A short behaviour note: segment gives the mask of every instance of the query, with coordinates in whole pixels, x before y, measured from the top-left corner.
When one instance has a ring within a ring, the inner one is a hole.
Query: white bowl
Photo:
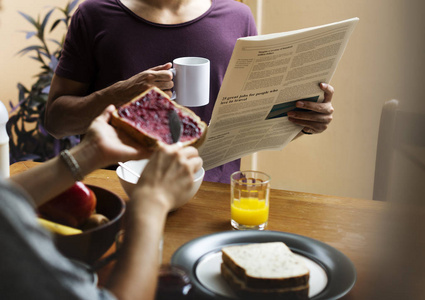
[[[134,175],[120,166],[118,166],[116,170],[117,175],[122,186],[127,195],[130,197],[136,185],[138,178]],[[194,197],[202,183],[205,173],[204,167],[196,172],[194,176],[194,183],[191,190],[190,194],[190,198]],[[136,160],[128,161],[124,163],[127,166],[138,174],[141,174],[143,170],[148,162],[148,159],[144,159],[140,160]]]

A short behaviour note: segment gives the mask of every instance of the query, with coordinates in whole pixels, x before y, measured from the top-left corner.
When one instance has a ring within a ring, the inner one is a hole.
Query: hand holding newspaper
[[[207,170],[261,150],[281,150],[301,131],[302,127],[288,121],[287,112],[295,109],[295,102],[300,100],[322,102],[324,97],[323,92],[319,87],[319,82],[329,83],[342,56],[351,34],[359,19],[355,18],[340,22],[288,32],[241,38],[237,40],[232,56],[214,107],[205,142],[200,149],[200,154],[204,161],[204,168]]]

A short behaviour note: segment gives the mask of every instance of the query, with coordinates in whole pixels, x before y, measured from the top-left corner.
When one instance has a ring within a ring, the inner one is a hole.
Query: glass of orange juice
[[[267,226],[269,211],[270,176],[263,172],[255,171],[239,171],[231,174],[231,224],[233,228],[240,230],[264,230]]]

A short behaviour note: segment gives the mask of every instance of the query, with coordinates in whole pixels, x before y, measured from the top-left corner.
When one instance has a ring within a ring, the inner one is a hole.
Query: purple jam
[[[119,108],[118,111],[119,116],[141,131],[167,144],[172,144],[172,139],[169,127],[168,115],[171,110],[176,110],[181,120],[183,129],[181,134],[180,141],[183,142],[201,137],[201,130],[193,118],[183,114],[175,108],[169,100],[154,90],[152,90],[143,97]]]

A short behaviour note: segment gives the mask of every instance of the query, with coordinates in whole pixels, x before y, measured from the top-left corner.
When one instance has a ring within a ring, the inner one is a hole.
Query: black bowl
[[[111,221],[107,223],[85,231],[83,233],[74,235],[65,235],[55,234],[54,239],[57,248],[63,255],[69,258],[79,260],[88,264],[91,265],[101,257],[112,245],[115,241],[115,237],[120,230],[121,229],[122,221],[126,206],[124,200],[117,195],[105,189],[95,186],[87,185],[95,194],[97,199],[96,212],[105,216]]]

